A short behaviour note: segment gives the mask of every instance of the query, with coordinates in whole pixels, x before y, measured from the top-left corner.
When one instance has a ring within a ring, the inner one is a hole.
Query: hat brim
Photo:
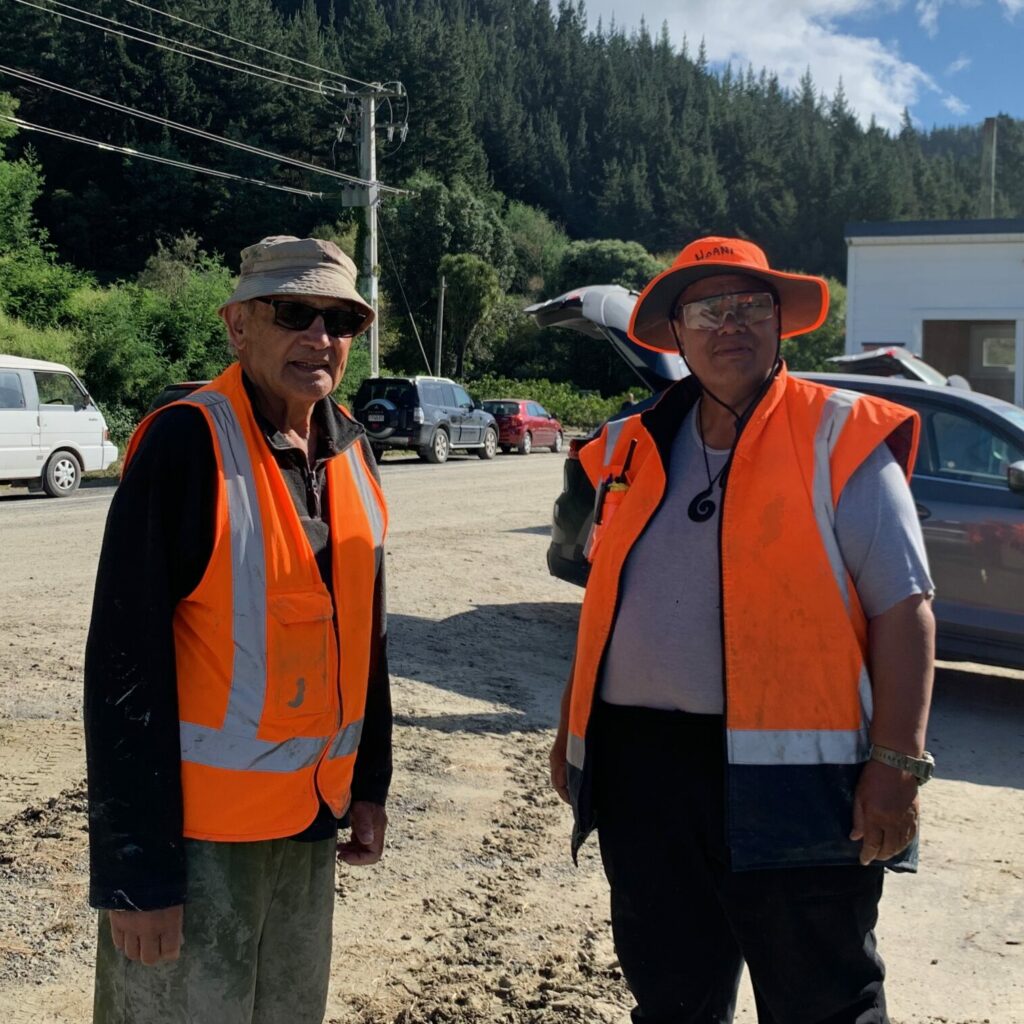
[[[321,267],[315,267],[297,273],[293,270],[286,270],[276,273],[271,272],[245,277],[240,281],[232,294],[217,310],[221,314],[232,304],[274,295],[314,296],[342,299],[361,310],[367,318],[359,333],[366,330],[377,316],[373,309],[353,286],[336,273],[325,272]]]
[[[778,294],[781,317],[780,338],[787,338],[810,332],[821,326],[827,315],[829,303],[828,283],[820,277],[753,268],[732,263],[704,263],[699,266],[670,268],[655,278],[645,287],[634,308],[628,331],[630,337],[639,344],[654,351],[676,353],[678,349],[670,318],[679,295],[688,285],[706,277],[722,275],[752,277],[769,283]]]

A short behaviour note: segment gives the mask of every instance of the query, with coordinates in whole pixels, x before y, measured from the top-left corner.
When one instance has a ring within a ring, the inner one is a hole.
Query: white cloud
[[[1024,9],[1024,0],[999,0],[1000,4],[1004,9],[1008,17],[1012,19]]]
[[[969,106],[957,97],[951,94],[947,94],[942,101],[944,107],[956,116],[963,116],[970,110]]]
[[[972,62],[970,57],[962,56],[951,63],[946,69],[945,74],[949,76],[956,74],[967,69],[971,66]]]
[[[835,19],[893,10],[893,0],[759,0],[755,5],[743,0],[587,0],[588,21],[595,26],[599,15],[607,26],[613,13],[619,25],[634,26],[642,13],[653,32],[667,21],[672,40],[678,45],[686,35],[692,55],[703,37],[709,60],[775,72],[783,86],[793,89],[808,68],[818,89],[832,95],[841,78],[848,102],[865,125],[872,116],[885,128],[897,129],[904,109],[912,107],[924,91],[944,95],[932,77],[919,66],[902,58],[895,44],[838,30]],[[1000,0],[1007,3],[1024,7],[1024,0]],[[940,4],[943,0],[919,0],[919,4]]]
[[[934,37],[938,31],[938,16],[943,0],[917,0],[916,9],[921,26],[930,37]]]

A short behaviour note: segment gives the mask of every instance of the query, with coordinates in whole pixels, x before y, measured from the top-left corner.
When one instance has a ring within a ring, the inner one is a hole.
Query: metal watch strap
[[[926,750],[919,758],[875,744],[871,750],[870,759],[880,762],[894,768],[906,771],[915,776],[921,785],[932,777],[935,764],[933,756]]]

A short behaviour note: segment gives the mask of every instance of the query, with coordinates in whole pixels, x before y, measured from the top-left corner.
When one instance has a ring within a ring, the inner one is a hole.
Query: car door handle
[[[925,520],[931,517],[931,510],[919,503],[914,503],[919,520]]]

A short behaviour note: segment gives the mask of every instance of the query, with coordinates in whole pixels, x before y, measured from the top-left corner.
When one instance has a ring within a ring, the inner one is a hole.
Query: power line
[[[158,33],[127,24],[56,0],[45,0],[49,7],[27,0],[13,1],[42,12],[122,38],[178,54],[222,68],[235,71],[282,85],[323,96],[327,93],[352,96],[348,89],[306,79],[191,44],[181,40],[171,39]],[[90,21],[53,9],[57,7],[76,12],[96,20]],[[101,21],[130,31],[125,32],[96,23]],[[149,40],[142,36],[153,36]]]
[[[311,63],[273,50],[200,24],[148,5],[137,0],[123,0],[128,4],[208,33],[296,64],[301,65],[338,79],[351,82],[372,90],[377,87],[377,83],[370,83],[323,68]]]
[[[92,146],[92,147],[183,169],[224,179],[234,180],[296,195],[309,199],[322,199],[327,198],[324,193],[305,190],[275,184],[262,180],[189,163],[91,139],[45,126],[34,124],[13,116],[0,114],[0,119],[10,122],[25,130],[37,132],[65,140]]]
[[[196,136],[202,139],[285,164],[368,188],[375,187],[381,191],[402,195],[405,191],[292,158],[227,138],[87,93],[42,78],[1,64],[0,72],[33,84],[42,86],[73,97]]]
[[[404,304],[426,366],[428,376],[433,372],[424,347],[411,309],[402,282],[398,269],[385,234],[378,220],[378,227],[394,271],[396,280],[399,286]]]

